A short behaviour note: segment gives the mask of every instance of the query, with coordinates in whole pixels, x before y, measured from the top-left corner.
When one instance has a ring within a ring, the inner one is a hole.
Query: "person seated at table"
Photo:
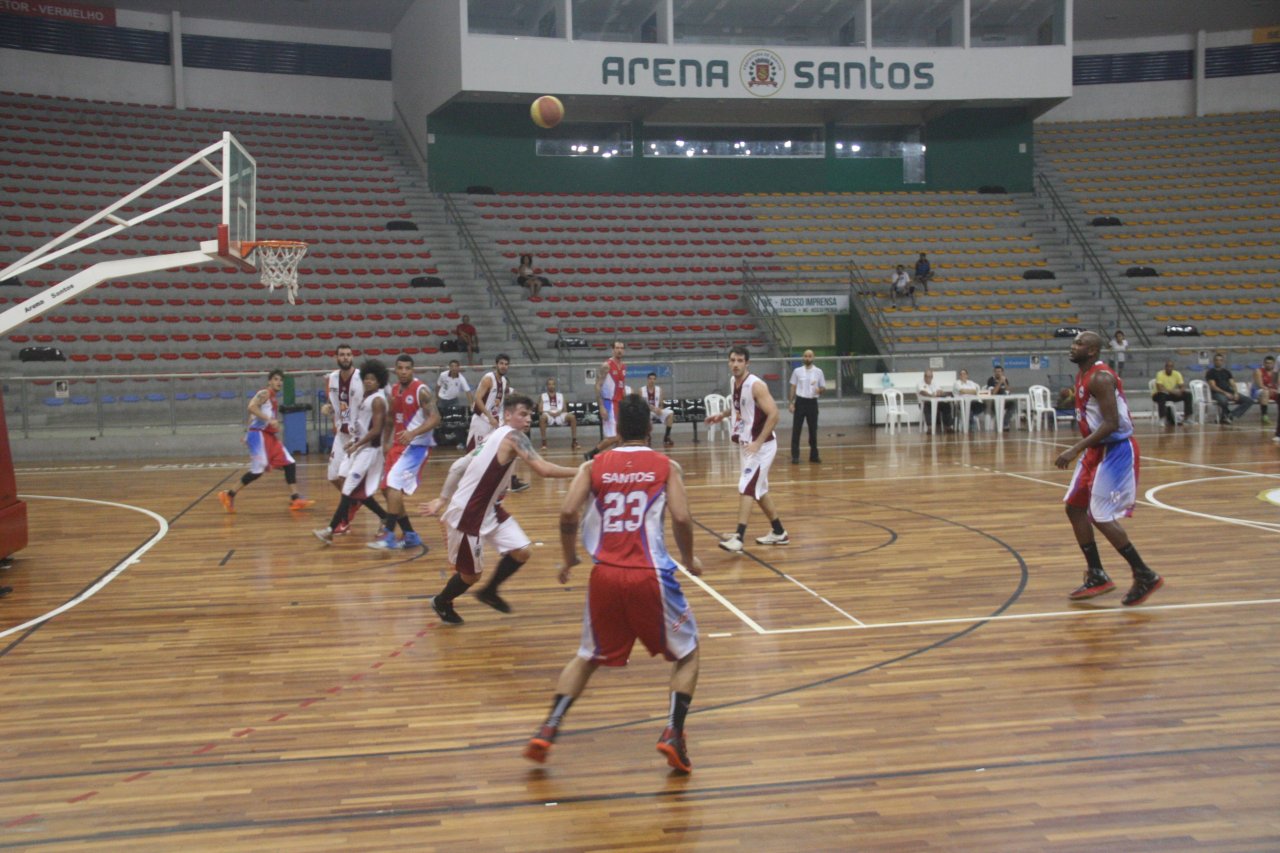
[[[934,422],[932,415],[932,408],[937,408],[937,419],[941,420],[944,429],[948,432],[954,432],[952,407],[950,403],[952,392],[943,390],[934,380],[934,372],[930,369],[926,369],[923,376],[923,381],[917,386],[917,397],[921,404],[922,416],[927,424],[931,429]]]
[[[987,379],[986,388],[991,395],[1007,395],[1012,393],[1012,387],[1005,374],[1003,366],[994,366],[993,375]],[[1006,405],[1004,409],[1003,422],[1003,429],[1009,429],[1011,421],[1017,415],[1017,406]]]
[[[959,369],[953,391],[956,397],[969,396],[977,396],[980,392],[980,388],[977,383],[971,380],[967,370]],[[972,431],[978,418],[985,410],[984,403],[975,399],[969,403],[969,427]]]

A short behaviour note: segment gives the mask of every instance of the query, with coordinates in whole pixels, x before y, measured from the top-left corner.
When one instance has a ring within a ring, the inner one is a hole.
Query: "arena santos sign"
[[[810,89],[856,91],[891,89],[927,90],[934,87],[933,62],[885,62],[873,54],[861,61],[800,60],[788,65],[779,54],[767,49],[758,49],[747,54],[738,65],[736,78],[745,93],[756,97],[767,98],[787,90],[787,81],[791,80],[791,88],[798,94]],[[604,86],[634,87],[651,82],[653,86],[681,89],[704,88],[727,90],[731,88],[730,63],[725,60],[678,59],[667,57],[633,57],[607,56],[602,60],[601,81]]]
[[[1071,97],[1072,59],[1069,47],[1059,45],[988,48],[850,48],[817,46],[761,47],[714,45],[664,45],[521,39],[471,34],[463,39],[462,90],[692,99],[830,100],[885,101],[1030,99]]]

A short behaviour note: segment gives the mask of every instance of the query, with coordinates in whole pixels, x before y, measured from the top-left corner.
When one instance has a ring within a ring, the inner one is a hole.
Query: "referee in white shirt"
[[[803,424],[807,421],[809,432],[809,462],[820,463],[817,439],[818,398],[825,388],[825,378],[822,370],[813,364],[814,354],[812,350],[805,350],[802,356],[802,364],[793,371],[789,384],[788,407],[793,414],[793,422],[791,438],[791,464],[798,464],[800,459],[800,437]]]

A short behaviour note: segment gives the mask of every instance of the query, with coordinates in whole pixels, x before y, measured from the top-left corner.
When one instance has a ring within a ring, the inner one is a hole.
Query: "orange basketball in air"
[[[538,126],[545,129],[555,128],[563,119],[565,111],[562,102],[554,96],[545,95],[537,98],[531,105],[530,110],[532,121]]]

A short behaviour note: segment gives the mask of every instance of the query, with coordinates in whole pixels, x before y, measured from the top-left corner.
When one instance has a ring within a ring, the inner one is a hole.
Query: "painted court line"
[[[735,615],[745,624],[758,634],[763,634],[768,632],[748,616],[740,609],[734,605],[726,598],[705,582],[699,577],[692,575],[684,566],[676,565],[687,578],[700,587],[727,609]]]
[[[168,534],[169,526],[164,518],[151,510],[131,505],[108,501],[60,496],[29,495],[23,494],[17,497],[26,500],[36,499],[69,501],[128,509],[149,516],[157,522],[159,529],[154,536],[119,562],[115,567],[87,589],[58,607],[26,622],[0,632],[0,639],[35,627],[71,609],[94,595],[105,587],[128,568],[139,561],[144,554]]]
[[[844,625],[778,629],[764,629],[763,634],[793,634],[876,629],[941,625],[968,624],[987,622],[1112,615],[1122,614],[1145,613],[1156,611],[1262,606],[1280,604],[1280,598],[1162,605],[1143,605],[1140,609],[1115,607],[1019,614],[1010,614],[957,617],[865,624],[860,626]]]

